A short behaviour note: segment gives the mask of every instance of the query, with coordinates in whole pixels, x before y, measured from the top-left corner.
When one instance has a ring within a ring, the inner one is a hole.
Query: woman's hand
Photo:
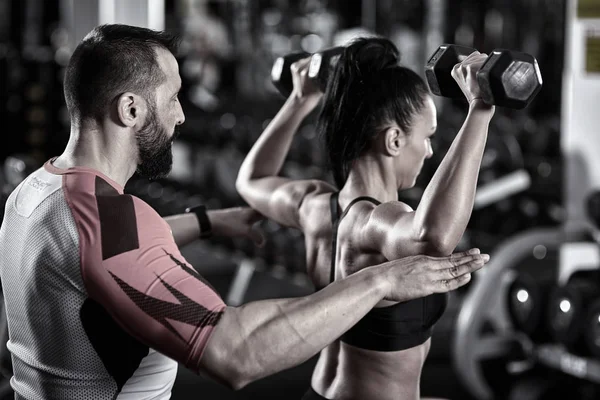
[[[475,100],[482,100],[482,94],[477,79],[477,73],[481,68],[488,56],[487,54],[476,51],[472,53],[461,62],[455,65],[450,73],[461,89],[470,104]]]
[[[290,97],[299,100],[312,110],[319,102],[323,95],[317,83],[308,78],[308,71],[310,63],[310,57],[307,57],[296,62],[291,65],[291,69],[293,84],[293,89]]]

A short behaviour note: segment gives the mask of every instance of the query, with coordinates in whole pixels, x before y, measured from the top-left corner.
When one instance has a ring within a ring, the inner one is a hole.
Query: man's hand
[[[262,247],[265,241],[263,234],[258,227],[254,227],[255,223],[264,219],[262,215],[251,208],[247,207],[236,207],[216,210],[208,210],[207,214],[212,226],[212,232],[214,236],[239,237],[246,237],[252,240],[257,246]]]
[[[470,281],[471,273],[483,267],[489,260],[489,255],[480,253],[479,249],[472,249],[466,252],[456,253],[446,257],[433,257],[421,255],[406,257],[386,263],[387,277],[390,287],[386,300],[401,302],[416,298],[423,297],[436,293],[444,293],[457,289]]]

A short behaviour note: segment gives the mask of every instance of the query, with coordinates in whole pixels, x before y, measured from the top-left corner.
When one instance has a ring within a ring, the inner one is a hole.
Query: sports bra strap
[[[330,205],[331,217],[332,225],[334,225],[339,218],[340,213],[338,200],[339,196],[339,192],[336,192],[331,194],[330,201]]]
[[[372,197],[366,196],[361,196],[352,200],[346,208],[343,213],[339,218],[340,221],[346,216],[352,206],[357,203],[361,201],[368,201],[376,205],[377,206],[381,204],[382,203]]]
[[[332,221],[332,247],[331,258],[330,279],[330,283],[335,280],[335,264],[337,252],[337,239],[339,223],[347,214],[352,206],[358,202],[363,201],[368,201],[376,205],[376,206],[382,204],[377,200],[367,196],[361,196],[353,199],[343,212],[341,216],[339,214],[339,204],[338,202],[339,192],[334,192],[330,198],[330,205]]]
[[[340,211],[339,208],[338,197],[339,199],[339,191],[331,194],[330,201],[330,206],[333,236],[332,241],[332,252],[330,274],[330,283],[334,281],[335,275],[335,257],[337,245],[337,229]]]

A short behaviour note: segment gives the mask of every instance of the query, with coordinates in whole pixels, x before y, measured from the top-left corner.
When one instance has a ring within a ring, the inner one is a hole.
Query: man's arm
[[[207,210],[206,213],[210,226],[210,236],[242,237],[246,237],[254,242],[257,246],[262,246],[264,239],[260,231],[254,228],[253,225],[264,217],[249,207],[233,207],[230,208],[214,210]],[[164,218],[171,230],[174,240],[178,247],[184,246],[194,241],[203,236],[207,232],[202,232],[198,218],[195,213],[186,213],[169,216]]]
[[[164,219],[169,225],[174,240],[178,247],[182,247],[200,238],[202,233],[201,231],[199,222],[195,214],[191,213],[185,213],[165,217]]]
[[[482,267],[490,257],[474,251],[470,254],[464,253],[442,258],[422,256],[409,257],[366,268],[344,279],[336,281],[317,293],[302,298],[268,300],[250,303],[238,308],[227,308],[208,342],[200,364],[201,369],[214,379],[238,389],[256,380],[302,363],[337,339],[383,299],[399,302],[456,289],[470,281],[470,273]]]
[[[322,290],[309,296],[298,298],[268,300],[249,303],[237,308],[227,308],[207,345],[199,367],[212,378],[238,389],[258,379],[292,367],[307,360],[339,337],[353,325],[386,295],[386,281],[374,271],[366,270],[341,281],[336,281]]]
[[[246,157],[241,166],[236,182],[236,188],[244,200],[253,208],[267,217],[283,225],[300,229],[299,207],[306,196],[327,190],[334,189],[324,182],[312,180],[306,181],[295,181],[278,176],[288,153],[295,134],[304,118],[315,108],[322,95],[316,86],[306,78],[309,60],[305,59],[292,65],[292,75],[294,82],[294,90],[277,114],[263,132]]]
[[[269,300],[248,304],[238,308],[227,307],[208,282],[189,265],[176,246],[163,219],[150,206],[133,197],[137,228],[128,234],[138,236],[136,241],[128,241],[132,248],[124,249],[120,243],[116,254],[108,247],[91,247],[82,252],[82,275],[87,293],[132,337],[199,373],[204,373],[233,388],[239,388],[257,379],[301,363],[338,338],[382,299],[401,301],[452,290],[469,282],[470,273],[480,268],[488,260],[477,251],[439,258],[420,256],[404,258],[366,269],[344,280],[336,281],[318,293],[302,298]]]

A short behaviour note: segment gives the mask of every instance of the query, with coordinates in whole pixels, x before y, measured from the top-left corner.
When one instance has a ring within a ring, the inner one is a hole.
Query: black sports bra
[[[411,348],[421,344],[431,337],[433,326],[442,315],[447,305],[447,294],[434,294],[426,297],[412,300],[385,307],[374,308],[340,338],[341,341],[359,348],[380,351],[396,351]],[[335,281],[335,270],[338,228],[341,220],[346,216],[352,206],[360,201],[369,201],[376,205],[382,204],[375,199],[365,196],[356,198],[349,204],[341,215],[338,200],[338,192],[331,194],[330,205],[333,229],[331,263],[330,282]]]

